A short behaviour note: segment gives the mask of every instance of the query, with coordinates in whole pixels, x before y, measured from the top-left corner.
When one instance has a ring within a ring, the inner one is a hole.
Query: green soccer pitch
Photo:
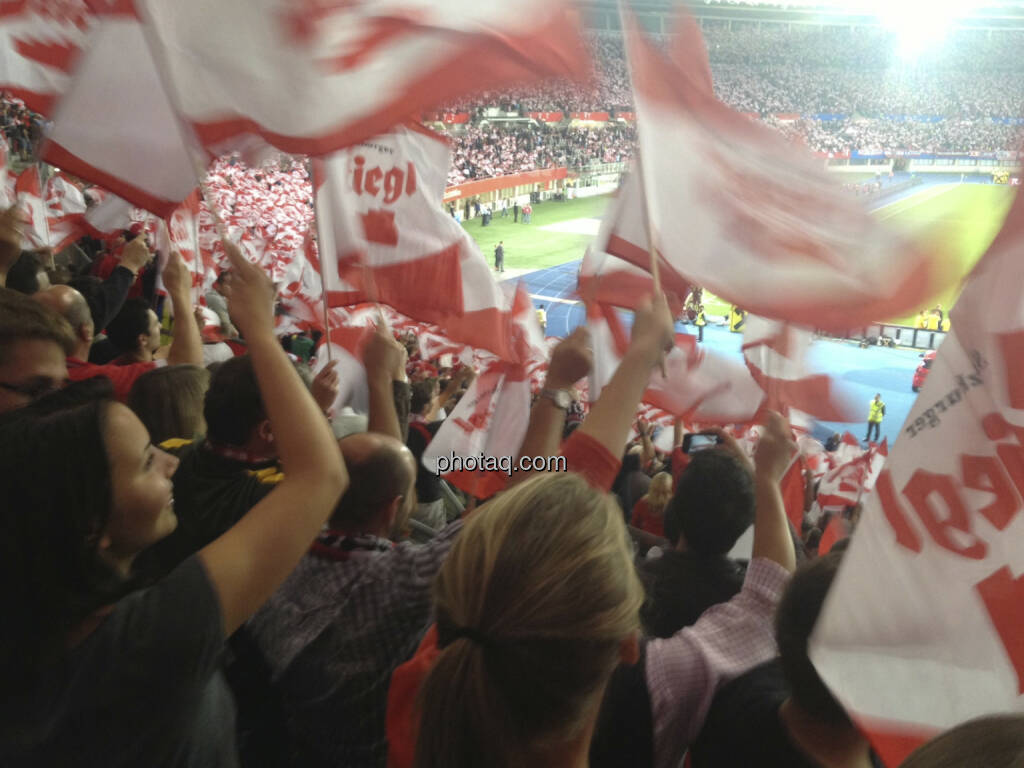
[[[957,262],[955,272],[965,276],[998,232],[1012,198],[1012,188],[979,184],[950,184],[927,187],[907,197],[878,209],[875,214],[897,228],[912,233],[941,233],[942,240]],[[490,263],[494,248],[499,241],[504,241],[506,269],[526,272],[544,269],[580,259],[596,233],[599,221],[609,201],[606,196],[563,202],[547,202],[535,205],[531,224],[513,223],[511,212],[506,219],[496,215],[488,227],[482,227],[479,219],[472,220],[464,225]],[[705,305],[709,314],[722,315],[728,311],[728,305],[706,294]],[[934,300],[947,309],[953,305],[960,289],[956,284]],[[917,315],[893,320],[911,324]]]

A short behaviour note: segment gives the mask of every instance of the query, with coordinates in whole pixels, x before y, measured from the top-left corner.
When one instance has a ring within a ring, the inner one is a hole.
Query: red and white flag
[[[318,233],[318,252],[330,305],[338,306],[376,300],[411,318],[437,324],[449,339],[490,351],[507,361],[526,362],[542,342],[525,293],[497,283],[483,255],[463,228],[444,212],[441,205],[450,151],[447,141],[419,125],[401,128],[313,163]]]
[[[748,314],[744,327],[743,355],[749,372],[767,396],[764,407],[786,414],[795,409],[821,420],[836,422],[848,422],[856,419],[856,414],[849,401],[839,395],[830,376],[823,374],[812,374],[807,370],[806,356],[813,339],[813,332],[809,329],[769,320]]]
[[[85,44],[91,17],[84,1],[72,2],[56,2],[44,0],[8,0],[0,4],[0,89],[22,100],[30,109],[48,116],[55,102],[68,87],[71,66],[80,49]]]
[[[15,186],[16,198],[24,218],[24,224],[22,232],[23,247],[27,249],[35,249],[49,247],[51,238],[47,218],[47,213],[38,166],[33,164],[27,168],[18,176]]]
[[[83,191],[62,173],[57,173],[49,178],[46,188],[46,202],[48,225],[50,237],[49,243],[54,251],[58,252],[82,236],[82,220],[87,208]]]
[[[841,509],[858,504],[872,490],[888,455],[888,443],[886,438],[881,445],[873,445],[856,457],[825,473],[818,488],[817,502],[822,510]]]
[[[666,357],[664,377],[659,370],[654,372],[643,397],[644,402],[688,421],[710,424],[744,423],[753,420],[766,396],[744,365],[696,345],[694,337],[680,334],[676,336],[676,345]],[[588,309],[588,320],[595,363],[588,387],[592,401],[597,399],[620,363],[628,347],[628,339],[620,319],[612,307],[592,305]]]
[[[197,186],[197,161],[205,166],[205,157],[186,127],[182,125],[159,75],[144,30],[131,2],[118,2],[97,17],[85,51],[76,59],[71,83],[54,106],[52,124],[39,154],[44,160],[103,187],[138,206],[166,218]]]
[[[880,474],[811,641],[810,654],[823,678],[857,723],[866,729],[887,765],[897,765],[914,747],[938,732],[975,717],[1002,712],[1024,712],[1024,481],[1024,246],[1024,198],[1018,195],[1000,234],[973,271],[952,313],[952,328]]]
[[[649,216],[659,254],[679,276],[752,313],[814,327],[843,329],[913,312],[953,279],[938,243],[925,248],[892,232],[829,178],[814,158],[790,145],[784,138],[718,102],[710,88],[706,51],[696,22],[687,14],[670,56],[661,52],[639,29],[631,14],[623,14],[639,135],[638,174],[643,195],[636,194],[637,182],[630,181],[608,250],[646,270],[650,261],[644,218]]]
[[[102,240],[114,237],[136,224],[142,224],[147,231],[155,232],[157,218],[117,196],[109,193],[104,195],[101,201],[87,210],[82,220],[83,234],[88,234]]]
[[[514,3],[483,3],[467,0],[225,0],[213,3],[206,0],[138,0],[137,4],[148,25],[164,73],[182,113],[206,147],[215,152],[255,134],[286,152],[321,156],[377,135],[425,110],[496,83],[509,84],[558,76],[581,79],[590,73],[578,23],[561,0],[520,0]]]
[[[529,421],[531,392],[528,373],[522,365],[494,360],[480,372],[436,434],[424,452],[423,463],[426,468],[438,472],[449,482],[473,496],[487,498],[504,487],[524,439]]]

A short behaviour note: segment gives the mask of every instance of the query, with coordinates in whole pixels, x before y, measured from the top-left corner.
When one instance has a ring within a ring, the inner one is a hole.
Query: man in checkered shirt
[[[377,766],[385,764],[387,749],[384,724],[387,692],[393,668],[412,655],[429,623],[431,583],[462,525],[461,521],[452,522],[427,544],[393,543],[387,536],[404,523],[415,504],[414,484],[417,470],[411,452],[399,441],[383,434],[363,433],[347,437],[339,443],[352,476],[358,478],[342,498],[332,518],[294,572],[247,626],[271,669],[272,681],[283,697],[290,735],[304,766]]]

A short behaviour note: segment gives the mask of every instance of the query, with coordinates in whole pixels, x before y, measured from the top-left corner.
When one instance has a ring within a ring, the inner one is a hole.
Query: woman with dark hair
[[[264,273],[227,245],[233,268],[229,291],[235,320],[244,331],[282,460],[288,463],[290,474],[239,523],[149,589],[136,589],[132,577],[133,560],[140,552],[175,529],[171,479],[178,461],[152,445],[145,427],[134,414],[93,381],[41,399],[0,419],[0,490],[5,502],[0,514],[0,597],[5,608],[5,641],[0,647],[0,764],[7,766],[237,766],[234,740],[234,705],[218,667],[226,638],[262,604],[296,564],[346,488],[347,475],[329,427],[273,335],[272,287]]]

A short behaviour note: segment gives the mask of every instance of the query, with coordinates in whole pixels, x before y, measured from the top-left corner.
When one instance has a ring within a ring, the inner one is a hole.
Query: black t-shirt
[[[178,525],[172,534],[140,554],[135,563],[135,571],[140,577],[151,581],[162,577],[191,555],[226,532],[273,489],[280,478],[280,469],[274,462],[257,466],[219,455],[203,444],[184,441],[170,441],[163,445],[181,461],[172,479]],[[168,443],[181,443],[175,446]]]
[[[651,637],[668,638],[687,626],[692,626],[707,609],[716,604],[727,602],[741,591],[745,575],[745,566],[724,556],[702,556],[669,549],[660,558],[642,561],[638,566],[638,574],[644,586],[647,599],[641,610],[641,619],[646,633]]]
[[[700,734],[690,750],[693,768],[747,768],[752,765],[761,768],[818,768],[818,764],[806,756],[792,741],[779,716],[780,708],[789,696],[789,689],[778,658],[751,670],[723,686],[715,696]],[[874,767],[884,768],[884,764],[873,752],[870,757]]]
[[[422,463],[423,455],[428,445],[442,425],[442,420],[429,423],[417,422],[410,422],[408,431],[407,446],[415,458],[417,466],[417,474],[415,487],[418,503],[429,503],[439,500],[441,496],[440,478],[433,472],[424,467]]]
[[[788,733],[779,718],[779,710],[789,693],[778,659],[761,665],[723,686],[715,696],[700,734],[690,749],[694,768],[747,768],[755,765],[761,768],[817,768],[816,763],[807,758],[789,739]]]
[[[33,745],[0,743],[0,764],[6,768],[66,766],[108,768],[233,768],[236,764],[234,702],[219,670],[224,643],[223,622],[218,598],[199,559],[192,557],[154,587],[125,596],[98,628],[68,655],[65,666],[54,672],[35,694],[37,722],[43,724],[43,734]]]

